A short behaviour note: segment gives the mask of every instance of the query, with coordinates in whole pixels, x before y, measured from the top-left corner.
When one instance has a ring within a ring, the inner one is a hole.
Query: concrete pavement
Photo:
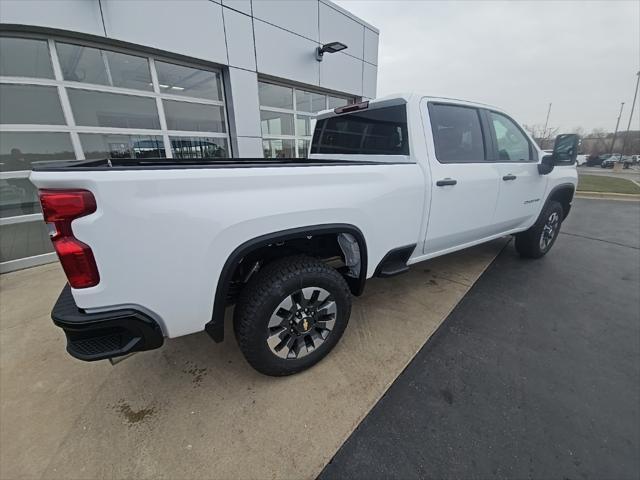
[[[502,240],[415,266],[409,273],[392,279],[376,279],[368,283],[364,297],[355,301],[350,324],[343,338],[330,356],[311,370],[289,378],[269,378],[254,372],[243,359],[231,333],[223,345],[215,344],[203,333],[167,341],[161,349],[139,354],[113,367],[106,362],[86,363],[71,359],[64,350],[64,334],[50,322],[49,313],[65,281],[57,264],[1,275],[0,285],[0,479],[43,478],[88,479],[111,478],[225,478],[314,478],[506,243]]]

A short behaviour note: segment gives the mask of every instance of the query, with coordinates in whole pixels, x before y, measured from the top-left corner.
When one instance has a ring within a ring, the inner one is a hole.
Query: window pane
[[[10,84],[0,84],[0,124],[38,124],[61,125],[66,123],[61,106],[57,87]]]
[[[75,89],[67,89],[69,98],[77,126],[86,126],[156,129],[160,128],[155,100],[151,98]]]
[[[109,85],[105,64],[104,60],[99,49],[56,42],[56,48],[63,75],[65,80],[90,83],[104,85]]]
[[[297,140],[298,152],[298,158],[307,158],[308,154],[309,146],[309,140]]]
[[[16,171],[31,170],[32,162],[45,161],[76,160],[69,133],[21,132],[0,132],[0,171]]]
[[[296,109],[300,111],[316,113],[317,112],[326,109],[326,96],[324,95],[300,90],[296,90]]]
[[[53,251],[53,246],[49,237],[47,228],[44,222],[40,220],[31,222],[5,225],[0,227],[0,262],[4,262],[51,252]]]
[[[294,116],[290,114],[266,111],[260,111],[261,119],[262,135],[294,135]]]
[[[220,138],[190,137],[170,137],[172,149],[173,157],[181,159],[202,158],[225,158],[230,157],[226,139]]]
[[[451,105],[444,105],[430,104],[429,109],[437,160],[444,163],[463,162],[480,162],[485,160],[485,151],[479,117],[477,109]]]
[[[150,91],[153,90],[148,60],[146,58],[88,47],[62,43],[57,43],[57,49],[63,75],[66,80]]]
[[[409,146],[405,105],[397,106],[369,110],[318,120],[314,133],[311,153],[344,154],[403,155],[409,155]]]
[[[155,62],[158,78],[161,93],[201,98],[213,100],[222,100],[221,76],[218,72],[214,72],[202,70],[157,61]]]
[[[26,178],[9,178],[7,179],[0,179],[0,217],[11,217],[32,214],[41,212],[36,187]]]
[[[299,115],[296,118],[296,136],[311,136],[311,117]]]
[[[328,99],[328,109],[332,109],[347,105],[349,103],[350,103],[347,99],[336,97],[329,96]]]
[[[164,100],[163,102],[168,130],[200,131],[225,133],[226,130],[223,107],[219,106]]]
[[[530,146],[528,140],[522,132],[511,120],[504,116],[490,111],[490,116],[497,140],[498,155],[498,159],[502,161],[529,161],[531,158]]]
[[[113,86],[125,88],[153,91],[153,87],[150,72],[148,59],[146,58],[109,51],[104,52],[106,57]]]
[[[147,158],[153,158],[166,157],[165,153],[163,139],[161,136],[152,136],[97,134],[79,134],[80,139],[86,159],[93,159],[116,158],[122,159]]]
[[[54,78],[49,52],[48,45],[45,40],[39,40],[19,38],[0,37],[0,76],[18,76],[44,78]]]
[[[293,88],[259,82],[259,97],[260,105],[263,106],[293,110]]]
[[[263,149],[265,158],[295,158],[295,140],[263,140]]]

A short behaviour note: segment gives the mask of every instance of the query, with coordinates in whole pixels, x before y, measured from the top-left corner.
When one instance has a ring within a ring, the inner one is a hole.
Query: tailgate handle
[[[440,187],[443,186],[452,186],[457,184],[457,180],[449,178],[444,178],[446,179],[438,180],[436,183],[436,185]]]

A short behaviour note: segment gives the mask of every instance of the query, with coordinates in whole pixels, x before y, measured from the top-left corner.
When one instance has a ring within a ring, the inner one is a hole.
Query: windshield
[[[406,105],[399,105],[388,107],[359,111],[318,120],[314,133],[311,149],[311,154],[346,154],[353,155],[357,154],[378,155],[409,155],[409,145],[406,110]]]

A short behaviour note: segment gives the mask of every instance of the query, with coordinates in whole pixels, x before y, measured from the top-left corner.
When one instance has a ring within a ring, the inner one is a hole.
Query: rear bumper
[[[162,346],[164,339],[161,329],[153,319],[143,312],[129,308],[97,313],[86,313],[77,307],[71,293],[71,288],[67,284],[60,295],[51,314],[54,324],[63,329],[67,338],[67,352],[78,360],[91,361],[113,358],[135,352],[154,349]]]

